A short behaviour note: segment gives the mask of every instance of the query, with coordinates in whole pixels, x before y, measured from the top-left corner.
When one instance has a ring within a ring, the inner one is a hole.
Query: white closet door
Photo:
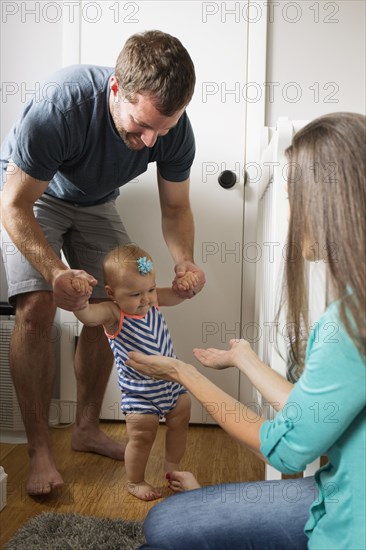
[[[195,261],[206,271],[207,285],[200,296],[175,308],[165,308],[164,313],[169,325],[177,355],[187,361],[194,361],[192,348],[203,346],[224,346],[231,337],[240,335],[241,280],[242,276],[241,250],[243,219],[243,179],[245,120],[245,102],[242,95],[245,82],[247,53],[247,22],[225,13],[215,13],[217,4],[181,1],[169,2],[102,2],[98,23],[90,21],[94,18],[92,5],[86,1],[84,10],[89,5],[89,19],[82,17],[81,63],[113,65],[126,38],[133,33],[149,29],[159,29],[177,36],[189,51],[196,67],[197,81],[195,96],[188,108],[196,139],[197,153],[191,176],[191,200],[195,218],[196,230]],[[122,189],[119,204],[120,211],[131,237],[152,253],[156,263],[159,284],[170,284],[173,277],[173,265],[161,235],[160,218],[156,180],[156,168],[152,165],[146,173]],[[237,371],[229,370],[221,373],[205,372],[236,398],[239,394],[239,377]],[[112,418],[117,413],[120,396],[112,379],[103,408],[103,416],[112,411]],[[236,170],[239,183],[236,190],[224,190],[218,183],[218,174],[225,169]],[[194,403],[192,422],[205,422],[210,419],[198,404]]]
[[[189,51],[196,67],[197,83],[194,98],[187,110],[195,132],[197,152],[191,175],[191,200],[196,226],[195,261],[206,271],[207,281],[205,289],[198,297],[173,308],[165,308],[164,312],[172,335],[175,351],[181,359],[197,364],[191,351],[195,347],[226,347],[231,337],[240,337],[244,187],[244,177],[246,106],[246,85],[248,24],[243,2],[218,3],[177,1],[131,2],[105,1],[97,3],[86,1],[81,4],[81,49],[80,62],[113,66],[123,44],[130,35],[147,29],[159,29],[177,36]],[[118,202],[121,215],[132,239],[148,250],[155,260],[159,285],[170,285],[173,278],[173,264],[162,237],[161,230],[155,165],[150,165],[150,169],[136,180],[123,187]],[[239,398],[239,373],[233,369],[217,372],[203,369],[206,375],[234,397]],[[110,380],[103,407],[102,418],[122,418],[119,410],[120,396],[114,373]],[[225,190],[218,184],[218,176],[224,169],[236,172],[237,182],[233,189]],[[194,401],[191,421],[198,423],[211,422],[210,416]],[[221,407],[223,415],[233,413],[223,409],[219,402],[211,407]]]

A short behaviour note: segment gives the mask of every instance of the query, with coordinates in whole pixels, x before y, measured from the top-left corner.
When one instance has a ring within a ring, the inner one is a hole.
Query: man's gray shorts
[[[46,237],[56,254],[60,255],[61,249],[70,267],[74,269],[82,269],[96,278],[99,282],[94,288],[92,297],[100,299],[106,298],[104,287],[102,266],[104,256],[117,245],[131,242],[118,213],[114,200],[105,203],[92,206],[77,206],[44,194],[34,205],[34,213]],[[6,231],[2,227],[1,236],[2,252],[7,276],[9,301],[17,295],[35,291],[52,291],[52,288],[25,258],[12,242]],[[22,248],[26,250],[27,242],[23,242]]]

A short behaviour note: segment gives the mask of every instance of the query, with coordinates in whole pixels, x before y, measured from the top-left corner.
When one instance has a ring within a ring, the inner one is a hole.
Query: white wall
[[[287,116],[292,119],[311,119],[327,112],[346,110],[365,112],[366,87],[365,82],[365,2],[361,0],[299,0],[295,1],[279,0],[270,0],[268,24],[267,97],[266,125],[275,125],[278,116]],[[5,0],[0,2],[1,14],[1,46],[0,137],[3,139],[24,103],[50,73],[62,66],[62,19],[58,17],[63,11],[56,8],[63,5],[61,0],[45,1]],[[6,284],[4,280],[3,265],[0,261],[1,281],[1,300],[6,300]],[[71,16],[73,2],[68,2],[67,13]],[[226,56],[230,64],[230,51]],[[236,2],[228,2],[228,7]]]
[[[53,72],[61,67],[62,57],[62,11],[60,6],[61,0],[50,2],[17,1],[1,1],[1,52],[0,56],[1,70],[1,139],[3,139],[10,128],[20,110],[28,100],[32,98],[37,91],[41,91],[41,83]]]
[[[293,2],[285,0],[270,0],[268,30],[266,124],[273,127],[279,116],[287,116],[291,119],[311,119],[326,113],[338,111],[349,111],[365,113],[366,89],[365,83],[366,59],[365,29],[366,25],[366,2],[359,0],[316,1],[300,0]]]
[[[35,2],[17,0],[13,1],[0,1],[0,81],[0,136],[2,142],[25,103],[38,93],[42,94],[42,82],[53,72],[62,66],[62,17],[61,0]],[[0,301],[7,302],[7,288],[4,264],[1,256],[0,261]],[[59,372],[55,382],[53,397],[57,397],[59,393]],[[55,351],[57,364],[59,364],[59,339],[55,343]],[[58,326],[59,320],[57,315],[55,321],[56,335],[59,330]]]
[[[366,3],[362,0],[313,1],[307,0],[288,1],[284,0],[269,0],[268,39],[266,125],[273,126],[280,115],[295,119],[310,119],[328,112],[346,110],[365,113],[366,83],[365,68]],[[0,139],[4,138],[21,108],[48,75],[62,65],[62,1],[45,2],[23,1],[1,1],[1,44],[0,64],[1,68]],[[0,300],[6,300],[6,287],[2,262],[0,262]],[[69,6],[68,13],[74,15]]]
[[[60,5],[60,0],[54,2],[45,10],[45,2],[0,1],[0,81],[0,137],[2,142],[25,103],[38,91],[42,94],[41,87],[42,81],[47,78],[49,74],[61,67],[62,55],[62,27],[61,10],[56,7]],[[7,289],[4,265],[1,257],[0,264],[0,301],[7,301]]]

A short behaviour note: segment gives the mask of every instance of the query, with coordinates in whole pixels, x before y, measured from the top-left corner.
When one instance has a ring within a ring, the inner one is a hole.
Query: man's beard
[[[126,132],[115,113],[113,108],[113,110],[111,113],[113,123],[117,132],[119,136],[128,148],[132,150],[139,150],[144,149],[145,145],[139,137],[135,134]]]

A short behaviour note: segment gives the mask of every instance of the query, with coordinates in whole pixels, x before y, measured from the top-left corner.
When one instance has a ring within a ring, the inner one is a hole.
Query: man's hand
[[[83,309],[87,304],[92,293],[93,287],[97,284],[97,280],[92,276],[82,270],[67,269],[60,271],[53,281],[53,287],[54,301],[57,306],[68,311],[75,311]]]
[[[205,275],[203,271],[192,262],[183,262],[175,266],[175,270],[176,276],[172,283],[172,288],[175,293],[182,298],[191,298],[201,291],[205,283]]]

